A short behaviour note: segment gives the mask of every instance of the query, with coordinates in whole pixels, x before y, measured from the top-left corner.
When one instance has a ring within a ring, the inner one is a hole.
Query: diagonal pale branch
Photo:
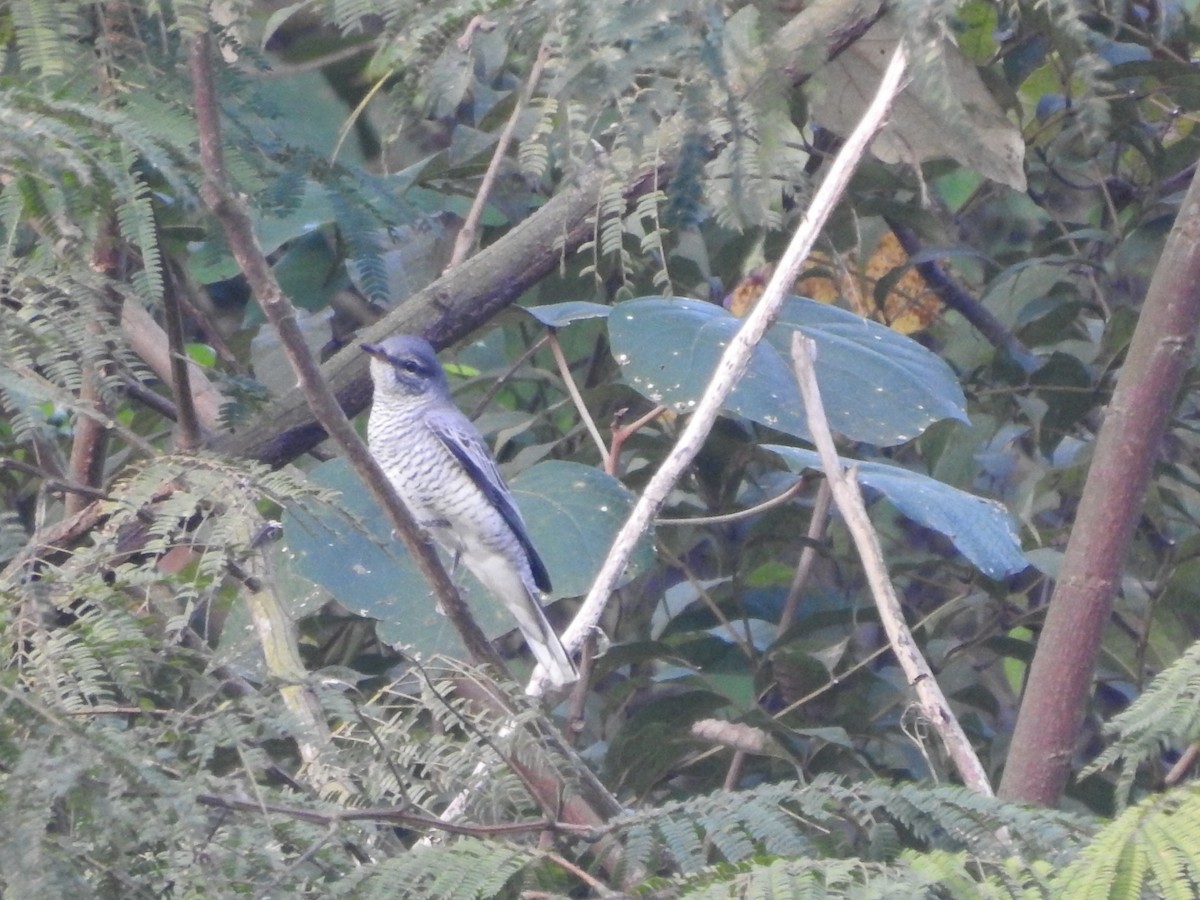
[[[821,400],[814,367],[816,348],[811,340],[798,333],[793,335],[792,354],[807,420],[835,501],[858,550],[880,617],[894,654],[918,698],[922,714],[934,727],[965,784],[972,789],[987,796],[993,795],[988,777],[906,624],[901,605],[888,576],[877,534],[871,523],[856,479],[842,469]]]
[[[902,88],[907,63],[903,44],[895,52],[871,104],[833,162],[757,306],[748,315],[726,349],[711,380],[674,448],[650,481],[617,536],[577,616],[562,638],[571,652],[577,651],[597,624],[640,536],[647,530],[672,489],[701,448],[726,399],[747,368],[752,351],[765,334],[827,220],[846,189],[852,175],[874,136],[884,124],[890,104]],[[545,690],[547,682],[539,667],[526,691],[535,694]]]

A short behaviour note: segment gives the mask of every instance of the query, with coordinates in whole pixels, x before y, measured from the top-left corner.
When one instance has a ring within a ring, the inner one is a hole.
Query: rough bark
[[[1075,745],[1091,691],[1095,665],[1133,532],[1183,377],[1190,363],[1200,312],[1200,181],[1193,178],[1148,290],[1132,342],[1096,442],[1094,456],[1030,672],[999,793],[1003,799],[1055,806],[1066,786]]]

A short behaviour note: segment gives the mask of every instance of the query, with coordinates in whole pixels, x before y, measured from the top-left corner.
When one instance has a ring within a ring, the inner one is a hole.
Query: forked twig
[[[869,519],[855,475],[844,471],[835,447],[818,388],[814,364],[816,349],[812,340],[797,332],[792,338],[792,355],[809,429],[818,452],[834,499],[858,550],[884,628],[895,656],[916,694],[923,715],[938,733],[965,785],[986,796],[993,796],[991,783],[970,742],[950,707],[905,621],[903,611],[887,572],[878,536]]]

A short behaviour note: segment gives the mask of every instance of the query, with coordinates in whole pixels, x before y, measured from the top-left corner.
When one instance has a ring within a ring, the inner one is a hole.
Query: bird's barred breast
[[[474,545],[507,555],[512,552],[523,554],[517,539],[499,512],[493,507],[458,461],[437,437],[422,426],[393,418],[386,428],[369,429],[371,451],[418,522],[451,548],[462,549]]]

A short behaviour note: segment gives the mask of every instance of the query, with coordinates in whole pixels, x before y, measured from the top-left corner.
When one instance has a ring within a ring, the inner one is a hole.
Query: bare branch
[[[606,457],[605,471],[610,475],[616,476],[619,470],[620,454],[624,444],[631,436],[667,411],[667,407],[658,405],[626,427],[621,425],[618,420],[622,417],[623,409],[614,417],[612,438]]]
[[[935,260],[926,260],[915,264],[917,272],[947,306],[960,314],[993,346],[1005,351],[1027,374],[1036,370],[1041,362],[1000,320],[994,313],[960,284]],[[885,216],[885,220],[908,256],[914,256],[923,251],[920,240],[913,229],[893,217]]]
[[[201,445],[202,433],[192,392],[190,360],[187,355],[184,339],[181,302],[177,292],[169,287],[164,293],[165,328],[170,352],[170,383],[177,412],[175,442],[176,449],[183,453],[192,453]],[[129,306],[133,301],[126,301]]]
[[[960,724],[952,711],[905,621],[903,610],[889,578],[878,538],[866,510],[855,474],[848,475],[842,468],[827,421],[814,368],[816,349],[812,340],[798,333],[793,335],[792,354],[809,428],[836,503],[858,550],[885,631],[897,660],[918,697],[922,713],[938,733],[950,757],[966,785],[977,792],[991,797],[993,792],[985,771]]]
[[[800,597],[809,578],[816,559],[816,549],[814,545],[824,536],[828,523],[832,495],[828,480],[821,482],[813,508],[807,534],[808,543],[803,547],[779,620],[777,634],[782,635],[791,625],[794,620],[799,604]]]
[[[1007,799],[1056,806],[1067,782],[1075,746],[1093,684],[1096,663],[1135,528],[1183,378],[1191,363],[1197,328],[1200,323],[1200,240],[1200,178],[1193,177],[1154,273],[1130,346],[1094,446],[1092,461],[1029,674],[1025,694],[1015,727],[1000,792]]]
[[[121,328],[130,346],[162,381],[173,386],[173,366],[174,360],[167,336],[147,310],[137,302],[126,300],[121,309]],[[207,377],[199,365],[189,360],[184,366],[188,371],[189,394],[192,398],[196,417],[202,429],[215,432],[221,429],[220,411],[224,398]],[[172,403],[172,418],[177,419],[179,415],[177,404]]]
[[[482,325],[544,277],[560,269],[564,259],[593,236],[597,197],[612,176],[599,162],[565,185],[543,206],[504,235],[401,304],[360,336],[366,341],[378,341],[396,332],[423,334],[437,348],[445,347]],[[834,57],[859,38],[884,9],[879,0],[848,3],[844,0],[814,0],[778,31],[769,48],[771,58],[789,61],[782,71],[766,65],[745,87],[744,96],[777,86],[781,78],[794,86],[803,84],[824,60]],[[276,467],[308,451],[326,436],[311,414],[299,389],[271,403],[254,420],[216,442],[214,449],[232,456],[245,456]],[[370,394],[370,380],[363,354],[347,348],[327,361],[321,368],[347,414],[355,415],[366,407]],[[623,190],[626,203],[632,203],[667,180],[678,157],[678,144],[664,142],[658,169],[641,173]],[[664,123],[664,134],[674,126]]]
[[[588,835],[590,830],[547,820],[489,825],[470,825],[448,822],[394,808],[339,809],[328,812],[279,804],[263,803],[247,799],[222,797],[210,794],[201,794],[195,798],[200,805],[226,810],[258,813],[264,815],[279,815],[316,824],[327,825],[345,822],[369,822],[401,824],[417,828],[426,828],[464,836],[491,837],[549,830]]]
[[[760,514],[771,509],[788,503],[798,495],[805,488],[805,481],[801,478],[777,495],[748,508],[729,513],[706,516],[684,517],[658,517],[655,521],[656,526],[674,526],[723,524],[743,520]]]
[[[610,454],[598,429],[585,404],[571,373],[569,364],[566,359],[554,329],[550,329],[546,337],[566,389],[576,408],[586,428],[597,447],[601,456],[605,470],[608,471],[610,466]]]

